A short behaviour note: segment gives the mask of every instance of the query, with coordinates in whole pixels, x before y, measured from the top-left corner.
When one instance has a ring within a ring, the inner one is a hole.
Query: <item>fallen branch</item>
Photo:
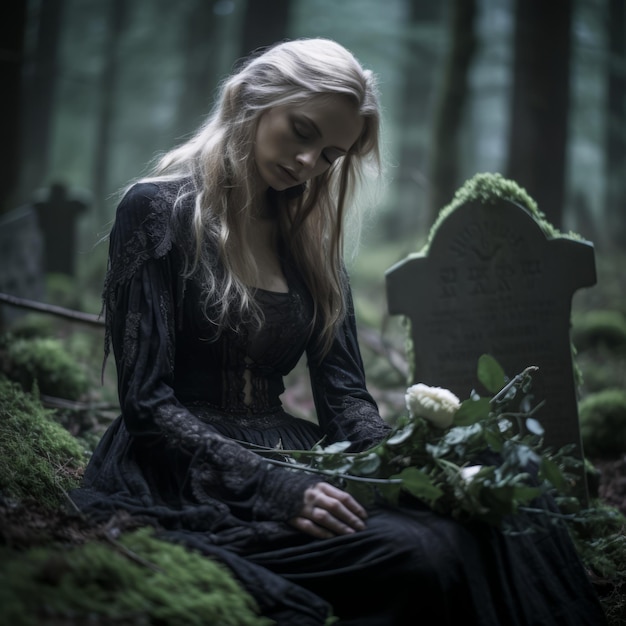
[[[16,307],[37,311],[43,313],[54,315],[75,321],[99,327],[104,327],[104,320],[98,315],[86,313],[58,306],[18,297],[8,294],[0,292],[0,303],[4,303]]]

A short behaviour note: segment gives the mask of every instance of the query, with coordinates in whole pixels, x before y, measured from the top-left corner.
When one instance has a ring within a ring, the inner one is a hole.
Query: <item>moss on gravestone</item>
[[[3,496],[18,500],[34,500],[43,508],[54,508],[63,501],[65,492],[77,485],[80,473],[85,461],[83,449],[76,439],[66,430],[52,419],[51,413],[42,406],[35,394],[27,393],[16,383],[0,375],[0,492]]]
[[[622,389],[606,389],[589,395],[579,402],[579,414],[581,434],[583,445],[586,455],[590,456],[605,457],[626,453],[626,391]]]
[[[215,561],[178,545],[157,539],[150,528],[143,528],[123,535],[114,543],[93,542],[71,547],[57,545],[35,548],[22,552],[0,549],[0,604],[6,623],[15,626],[27,626],[47,623],[127,625],[200,626],[215,624],[222,626],[269,626],[273,621],[260,616],[255,601],[235,580],[230,571]]]
[[[464,204],[475,201],[485,204],[494,204],[502,199],[524,207],[536,220],[543,232],[549,237],[554,237],[562,235],[559,231],[547,221],[545,216],[539,209],[536,203],[524,189],[514,181],[504,178],[500,173],[479,173],[466,181],[457,191],[451,203],[441,209],[431,229],[425,246],[421,253],[425,253],[432,242],[438,228],[448,215]],[[575,233],[569,233],[570,237],[580,239]]]

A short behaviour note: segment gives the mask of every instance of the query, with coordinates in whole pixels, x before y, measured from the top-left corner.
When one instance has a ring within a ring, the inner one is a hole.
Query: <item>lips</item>
[[[300,183],[299,178],[290,170],[285,167],[281,166],[279,166],[279,168],[284,175],[284,178],[290,182],[291,184],[296,185]]]

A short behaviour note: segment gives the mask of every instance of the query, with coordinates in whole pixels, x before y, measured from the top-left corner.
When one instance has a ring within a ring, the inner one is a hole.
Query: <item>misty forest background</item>
[[[369,209],[357,255],[348,259],[368,385],[385,418],[403,413],[408,371],[403,320],[386,312],[385,272],[404,257],[421,249],[438,214],[464,182],[479,173],[499,173],[522,186],[557,230],[575,233],[594,244],[597,283],[573,294],[571,331],[579,394],[579,419],[595,509],[577,521],[577,545],[603,600],[611,626],[626,626],[626,211],[626,0],[108,0],[10,0],[0,23],[0,64],[3,80],[0,126],[3,165],[0,176],[0,562],[0,608],[32,621],[8,620],[13,624],[32,623],[40,615],[105,617],[127,615],[123,591],[131,592],[130,608],[163,624],[199,623],[214,604],[211,595],[190,593],[208,559],[190,564],[159,541],[149,549],[130,543],[146,562],[166,563],[171,573],[165,592],[135,563],[137,587],[124,583],[132,561],[123,557],[114,568],[108,546],[118,528],[86,529],[78,516],[66,516],[67,494],[78,483],[88,457],[119,410],[113,358],[102,372],[103,332],[100,296],[106,269],[107,241],[121,188],[144,172],[152,159],[192,133],[211,109],[216,87],[249,52],[285,39],[322,36],[338,40],[379,76],[383,114],[384,186],[360,199]],[[285,409],[302,417],[315,417],[304,361],[286,380]],[[215,605],[223,616],[225,572],[210,575],[220,600]],[[61,595],[58,583],[69,570],[79,572]],[[246,604],[237,593],[226,614],[234,616]],[[105,600],[94,609],[92,594],[101,587]],[[65,551],[65,544],[85,545],[86,550]],[[170,622],[158,611],[171,609]],[[227,622],[260,625],[258,620]],[[29,551],[39,545],[53,552]],[[158,597],[148,608],[145,598]]]
[[[118,191],[131,179],[140,175],[155,155],[174,146],[194,130],[210,110],[217,85],[247,53],[282,39],[319,36],[337,39],[379,76],[383,113],[383,148],[387,180],[365,221],[361,247],[351,267],[367,367],[376,387],[402,389],[401,346],[395,355],[387,348],[392,374],[369,358],[381,353],[385,335],[393,335],[396,321],[387,319],[383,274],[391,265],[422,246],[439,210],[448,203],[465,180],[480,172],[500,172],[525,188],[551,223],[564,232],[572,230],[595,244],[598,285],[575,296],[575,307],[605,307],[626,313],[620,268],[626,247],[626,61],[624,0],[333,0],[22,0],[2,26],[7,47],[0,59],[3,69],[2,129],[4,165],[0,170],[0,220],[47,200],[51,185],[63,185],[77,209],[75,223],[63,225],[68,246],[76,244],[71,271],[61,277],[43,263],[47,281],[41,300],[97,315],[106,262],[106,237],[114,215]],[[378,375],[392,379],[379,385]]]

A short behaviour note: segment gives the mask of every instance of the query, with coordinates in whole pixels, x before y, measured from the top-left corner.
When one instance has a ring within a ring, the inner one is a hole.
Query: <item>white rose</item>
[[[412,417],[422,417],[428,420],[435,426],[443,429],[452,425],[454,416],[457,411],[460,407],[460,400],[450,390],[439,387],[432,387],[422,383],[418,383],[408,388],[405,396],[407,409]]]

